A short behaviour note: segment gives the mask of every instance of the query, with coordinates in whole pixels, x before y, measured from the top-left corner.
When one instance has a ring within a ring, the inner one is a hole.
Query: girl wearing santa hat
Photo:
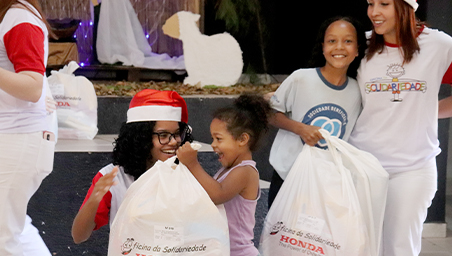
[[[128,187],[145,172],[154,165],[157,160],[164,161],[175,155],[182,142],[187,141],[192,141],[190,130],[187,124],[188,120],[187,106],[184,100],[176,91],[161,91],[146,89],[136,94],[132,99],[127,114],[127,122],[122,125],[118,138],[114,141],[113,158],[113,163],[102,168],[95,177],[83,203],[73,222],[72,231],[73,240],[77,244],[84,242],[91,236],[92,232],[107,224],[112,222],[122,201]]]
[[[452,83],[452,37],[442,32],[427,27],[416,19],[415,12],[418,6],[415,0],[367,0],[369,5],[367,14],[373,24],[366,57],[362,60],[357,77],[361,92],[363,104],[363,109],[348,142],[376,156],[388,172],[390,176],[383,232],[383,256],[409,256],[420,255],[422,228],[427,215],[427,210],[431,203],[437,189],[437,181],[436,156],[440,153],[439,142],[437,136],[438,117],[451,116],[452,109],[441,101],[438,109],[438,93],[442,83]],[[452,102],[451,97],[444,102]]]

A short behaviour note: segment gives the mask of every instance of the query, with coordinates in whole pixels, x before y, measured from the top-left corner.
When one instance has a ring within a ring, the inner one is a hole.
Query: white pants
[[[390,174],[389,181],[389,187],[385,214],[383,228],[383,256],[418,256],[421,250],[421,244],[423,224],[427,216],[427,210],[430,205],[435,195],[437,188],[437,170],[435,165],[422,169],[394,174]]]
[[[46,245],[42,239],[37,228],[31,223],[31,219],[27,214],[24,229],[19,238],[21,242],[23,250],[23,254],[26,256],[52,256]]]
[[[26,212],[28,203],[31,197],[39,187],[42,181],[51,171],[53,167],[53,159],[55,143],[50,141],[44,140],[42,132],[36,132],[28,134],[0,134],[0,235],[0,255],[5,256],[20,256],[24,255],[21,242],[19,238],[24,228],[26,217]]]

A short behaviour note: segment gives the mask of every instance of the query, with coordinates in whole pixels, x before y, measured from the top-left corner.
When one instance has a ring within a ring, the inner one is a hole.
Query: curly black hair
[[[156,121],[146,121],[142,122],[122,123],[118,137],[113,143],[114,147],[112,156],[114,165],[118,165],[124,167],[124,172],[132,176],[133,176],[136,181],[148,168],[147,164],[152,158],[151,151],[153,147],[153,134]],[[191,133],[187,124],[179,122],[180,131],[185,135],[184,142],[193,140]]]
[[[257,147],[258,142],[261,137],[268,129],[268,118],[272,110],[268,102],[263,97],[263,96],[256,93],[244,93],[235,100],[233,106],[219,109],[214,112],[213,117],[225,122],[228,130],[233,136],[236,139],[244,133],[248,133],[250,136],[249,144],[248,145],[251,151],[254,151]]]
[[[325,34],[328,27],[333,23],[337,21],[342,20],[348,22],[353,25],[357,33],[358,47],[358,55],[349,66],[347,73],[348,77],[356,78],[357,74],[357,70],[360,64],[361,60],[365,55],[365,53],[367,46],[367,40],[365,34],[365,30],[361,23],[357,20],[352,17],[344,16],[336,16],[326,20],[320,25],[310,61],[309,62],[308,66],[312,68],[321,67],[325,66],[326,60],[323,54],[323,46]]]

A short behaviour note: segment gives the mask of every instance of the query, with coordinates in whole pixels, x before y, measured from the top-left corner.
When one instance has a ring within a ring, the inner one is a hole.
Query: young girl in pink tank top
[[[197,152],[191,148],[190,144],[186,143],[177,150],[178,159],[189,169],[206,191],[215,204],[224,204],[229,226],[231,256],[251,256],[258,255],[258,251],[255,247],[252,240],[254,236],[255,214],[256,205],[260,195],[259,180],[259,174],[252,159],[252,153],[256,148],[258,140],[267,129],[267,118],[271,110],[269,104],[260,96],[253,94],[243,94],[235,101],[233,106],[217,110],[214,114],[210,129],[213,140],[211,145],[213,149],[219,156],[219,160],[223,167],[212,177],[204,171],[197,159]]]

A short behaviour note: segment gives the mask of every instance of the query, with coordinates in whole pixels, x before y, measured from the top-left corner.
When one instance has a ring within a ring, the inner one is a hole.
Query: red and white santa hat
[[[417,0],[403,0],[410,5],[415,11],[417,10],[418,6]]]
[[[175,121],[187,123],[188,121],[188,114],[186,102],[176,91],[162,91],[150,89],[144,89],[136,94],[132,99],[129,106],[129,110],[127,112],[127,123],[147,121]]]

